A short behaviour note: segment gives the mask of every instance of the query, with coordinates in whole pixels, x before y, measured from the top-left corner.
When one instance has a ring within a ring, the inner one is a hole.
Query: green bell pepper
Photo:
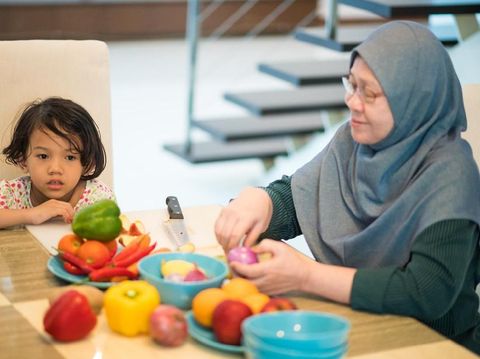
[[[105,242],[112,240],[118,236],[121,230],[122,226],[120,218],[120,210],[116,203],[112,200],[104,199],[82,209],[75,214],[72,224],[72,229],[74,233],[83,238]]]

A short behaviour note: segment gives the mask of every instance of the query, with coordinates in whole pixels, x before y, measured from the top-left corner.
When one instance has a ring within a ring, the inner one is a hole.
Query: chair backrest
[[[85,41],[67,40],[27,40],[25,41],[0,41],[0,148],[3,149],[9,142],[15,121],[26,104],[36,99],[43,99],[53,96],[58,96],[72,100],[83,106],[92,116],[98,125],[107,154],[107,167],[99,178],[113,188],[113,178],[111,132],[110,86],[109,69],[109,55],[107,45],[100,41],[89,40]],[[13,178],[23,173],[17,167],[6,164],[2,155],[0,165],[0,178]]]
[[[462,137],[468,141],[472,148],[474,157],[480,169],[480,84],[466,84],[462,86],[463,92],[464,102],[467,118],[468,123],[467,127],[467,131],[462,133]]]

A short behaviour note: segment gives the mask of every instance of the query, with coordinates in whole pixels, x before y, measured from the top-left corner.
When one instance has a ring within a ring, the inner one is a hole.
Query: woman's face
[[[386,138],[392,130],[394,126],[393,114],[380,84],[364,60],[359,55],[355,59],[348,78],[354,90],[353,94],[347,92],[345,96],[345,102],[351,112],[351,117],[350,121],[352,138],[358,143],[368,145],[376,144]]]

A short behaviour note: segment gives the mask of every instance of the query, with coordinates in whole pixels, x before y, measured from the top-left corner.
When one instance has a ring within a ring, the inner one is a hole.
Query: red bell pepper
[[[68,342],[82,339],[90,333],[96,325],[97,319],[85,295],[75,290],[69,290],[61,295],[48,309],[43,319],[44,330],[51,335],[56,340],[64,342]]]

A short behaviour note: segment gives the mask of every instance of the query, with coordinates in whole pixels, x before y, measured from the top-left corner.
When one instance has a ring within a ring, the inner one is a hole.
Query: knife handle
[[[170,219],[184,219],[184,217],[179,203],[177,197],[173,196],[169,196],[166,198],[166,202],[168,209]]]

